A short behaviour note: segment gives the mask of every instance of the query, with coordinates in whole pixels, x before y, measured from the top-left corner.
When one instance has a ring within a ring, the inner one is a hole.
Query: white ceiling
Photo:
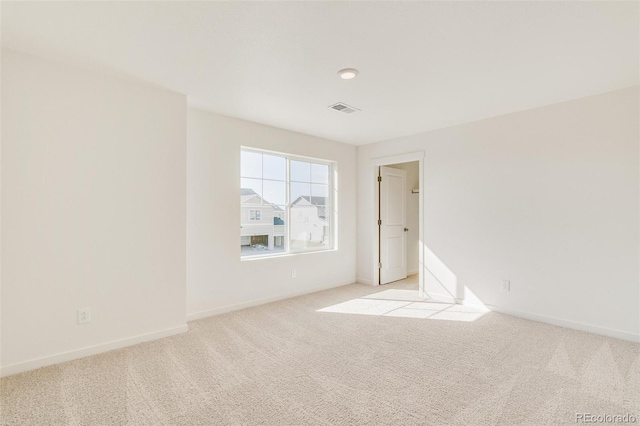
[[[127,2],[2,2],[2,47],[146,81],[187,95],[190,105],[231,116],[358,145],[408,135],[639,84],[639,4],[635,2],[602,2]],[[361,71],[357,79],[344,82],[335,75],[339,68],[355,67]],[[326,108],[340,100],[363,111],[349,115]]]

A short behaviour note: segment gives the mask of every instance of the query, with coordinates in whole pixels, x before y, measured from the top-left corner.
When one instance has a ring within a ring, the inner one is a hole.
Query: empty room
[[[361,1],[0,2],[0,425],[494,425],[637,424],[640,420],[640,3],[633,1]]]

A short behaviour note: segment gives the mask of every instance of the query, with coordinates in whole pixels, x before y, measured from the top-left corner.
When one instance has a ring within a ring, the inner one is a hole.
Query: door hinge
[[[378,269],[381,269],[382,267],[382,263],[378,263]]]
[[[380,176],[378,176],[378,182],[381,182],[382,181],[382,177]]]
[[[380,218],[378,221],[378,226],[381,226],[382,224],[382,222]]]

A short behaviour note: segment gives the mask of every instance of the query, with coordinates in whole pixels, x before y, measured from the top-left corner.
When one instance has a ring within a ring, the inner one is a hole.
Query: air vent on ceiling
[[[361,110],[354,107],[352,107],[341,102],[332,105],[328,107],[337,111],[349,114],[356,112]]]

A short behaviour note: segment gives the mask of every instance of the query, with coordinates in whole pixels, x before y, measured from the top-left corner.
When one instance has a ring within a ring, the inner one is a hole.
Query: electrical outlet
[[[90,312],[90,308],[84,308],[82,309],[78,309],[77,314],[77,324],[79,325],[89,323],[91,322]]]
[[[296,278],[297,274],[297,273],[296,269],[291,269],[291,278]]]
[[[503,291],[510,291],[510,281],[508,280],[502,280],[501,283],[501,287]]]

